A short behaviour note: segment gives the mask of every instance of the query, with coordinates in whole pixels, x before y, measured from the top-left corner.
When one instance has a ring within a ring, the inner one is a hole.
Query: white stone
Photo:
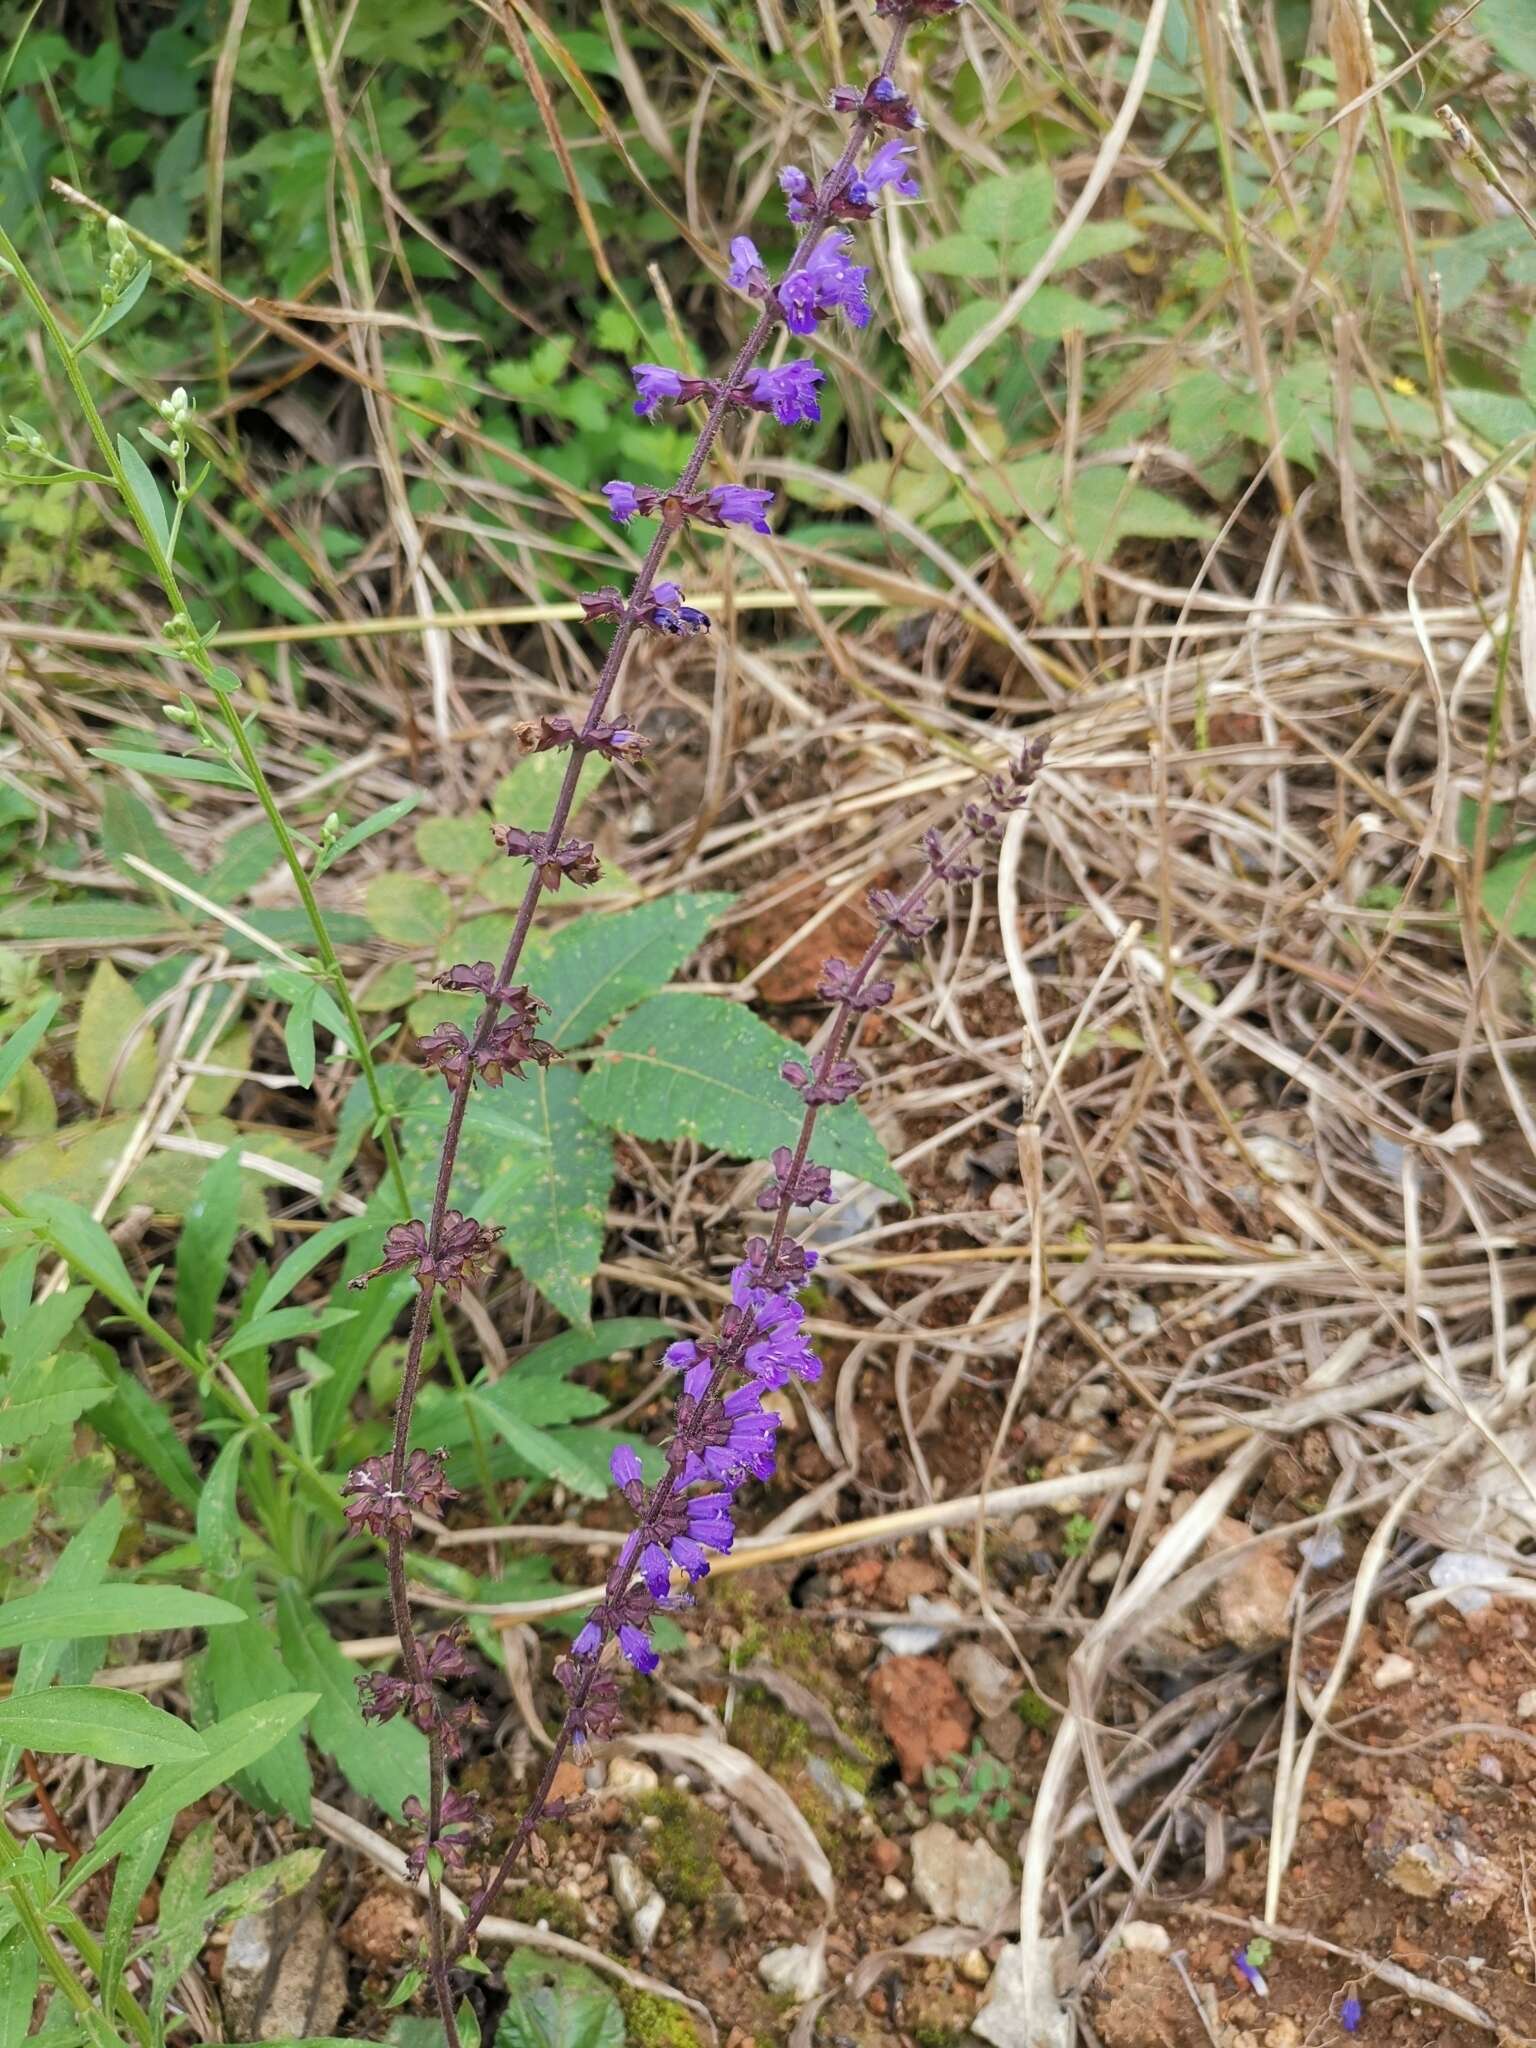
[[[981,1643],[971,1639],[957,1647],[948,1661],[948,1671],[971,1701],[982,1720],[987,1720],[1004,1711],[1019,1694],[1021,1683],[1015,1671],[1009,1668]]]
[[[1115,1397],[1113,1390],[1103,1383],[1091,1383],[1079,1388],[1073,1397],[1067,1412],[1067,1420],[1076,1427],[1087,1427],[1105,1414],[1114,1403]]]
[[[1162,1924],[1141,1920],[1128,1922],[1120,1931],[1120,1943],[1127,1951],[1163,1956],[1171,1952],[1171,1938],[1167,1929]]]
[[[901,1879],[893,1874],[883,1879],[882,1894],[886,1901],[894,1905],[899,1905],[905,1902],[908,1896],[908,1887]]]
[[[618,1754],[611,1758],[607,1766],[606,1790],[620,1797],[632,1798],[657,1790],[660,1782],[657,1772],[643,1761]]]
[[[1130,1334],[1137,1337],[1145,1337],[1154,1334],[1160,1326],[1161,1318],[1155,1306],[1142,1298],[1136,1298],[1128,1308],[1126,1320]]]
[[[1395,1653],[1384,1658],[1376,1667],[1371,1676],[1371,1683],[1376,1690],[1383,1692],[1412,1681],[1416,1675],[1416,1666],[1411,1658]]]
[[[978,1986],[985,1986],[991,1979],[992,1969],[984,1950],[978,1947],[969,1951],[958,1960],[956,1967],[958,1973],[963,1980]]]
[[[971,2021],[971,2031],[996,2048],[1072,2048],[1077,2030],[1055,1987],[1055,1962],[1062,1938],[1053,1936],[1036,1942],[1034,1970],[1026,1977],[1022,1944],[1006,1945],[992,1975],[989,1999]]]
[[[1105,1586],[1113,1583],[1119,1575],[1123,1562],[1123,1554],[1117,1550],[1107,1550],[1095,1557],[1089,1567],[1086,1576],[1088,1583],[1095,1586]]]
[[[913,1885],[920,1900],[937,1919],[990,1932],[1011,1901],[1017,1887],[1006,1863],[985,1840],[967,1844],[947,1823],[931,1823],[911,1838]]]
[[[1518,1720],[1536,1720],[1536,1688],[1530,1688],[1522,1693],[1517,1701],[1516,1716]]]
[[[1476,1552],[1449,1550],[1442,1553],[1430,1568],[1428,1576],[1435,1588],[1447,1591],[1450,1604],[1463,1614],[1477,1613],[1491,1604],[1493,1595],[1475,1582],[1498,1579],[1504,1575],[1503,1567],[1489,1556]]]
[[[757,1964],[759,1978],[771,1994],[792,1999],[797,2005],[817,1996],[827,1988],[828,1980],[822,1935],[818,1934],[810,1944],[788,1946],[766,1952]]]
[[[608,1860],[609,1880],[614,1897],[625,1917],[637,1950],[645,1954],[653,1943],[665,1910],[665,1903],[661,1895],[632,1859],[620,1853],[613,1853]]]

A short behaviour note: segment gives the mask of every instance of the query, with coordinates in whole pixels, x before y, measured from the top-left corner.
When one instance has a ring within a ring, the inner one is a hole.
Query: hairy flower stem
[[[548,1807],[555,1778],[580,1726],[602,1663],[601,1653],[589,1660],[568,1708],[539,1782],[490,1881],[472,1901],[456,1937],[450,1961],[465,1953],[481,1921],[493,1908]],[[812,1062],[815,1079],[823,1082],[847,1052],[858,1014],[857,1000],[895,935],[895,924],[879,928],[852,975],[847,992],[834,1011],[821,1049]],[[607,1581],[605,1606],[614,1608],[634,1575],[642,1549],[660,1526],[678,1479],[678,1467],[669,1468],[648,1498],[644,1519],[620,1553]],[[772,1223],[769,1264],[783,1246],[800,1168],[806,1163],[822,1103],[807,1105]],[[739,1367],[755,1335],[750,1319],[722,1345],[701,1406],[706,1410],[722,1396],[731,1373]],[[938,867],[963,855],[975,835],[969,827],[960,830],[939,863],[930,863],[901,902],[897,917],[920,908],[940,877]]]
[[[572,747],[547,831],[556,844],[568,822],[593,729],[602,719],[620,677],[641,604],[651,590],[680,523],[664,517],[641,564],[592,695],[581,735]],[[743,344],[708,413],[675,489],[681,495],[695,488],[730,409],[728,396],[761,352],[779,317],[771,304],[762,311]],[[396,1413],[391,1458],[391,1487],[401,1489],[436,1281],[424,1272],[411,1324]],[[429,1254],[438,1252],[475,1068],[472,1055],[452,1092],[427,1233]],[[849,137],[833,171],[822,181],[820,196],[786,268],[786,278],[800,266],[828,224],[841,189],[875,122],[862,112],[851,122]],[[405,1563],[406,1531],[392,1529],[387,1540],[391,1614],[407,1676],[415,1682],[421,1675],[421,1655],[411,1615]],[[445,2020],[450,2048],[456,2043],[446,1976],[446,1953],[437,1880],[430,1876],[429,1942],[434,1993],[441,2012],[449,1998]],[[534,867],[502,960],[498,986],[511,984],[544,887],[538,866]],[[442,1735],[436,1728],[429,1734],[430,1770],[429,1843],[436,1838],[441,1823],[444,1765]],[[471,1054],[483,1048],[502,1011],[500,999],[487,1000],[471,1040]],[[896,21],[877,77],[888,80],[900,55],[907,24]],[[815,1114],[808,1112],[796,1158],[803,1160]],[[775,1245],[783,1239],[784,1217],[775,1226]],[[834,1037],[846,1036],[846,1018]],[[461,1952],[467,1934],[461,1934],[456,1952]]]

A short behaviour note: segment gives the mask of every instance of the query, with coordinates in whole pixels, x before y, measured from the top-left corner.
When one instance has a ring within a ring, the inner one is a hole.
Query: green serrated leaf
[[[1025,242],[1050,230],[1055,200],[1055,178],[1049,165],[1039,164],[1022,171],[981,178],[967,189],[961,208],[962,223],[967,234],[993,242]]]
[[[794,1145],[802,1121],[799,1101],[778,1075],[782,1059],[803,1050],[773,1031],[745,1007],[720,998],[669,993],[652,998],[622,1020],[600,1048],[580,1092],[581,1104],[597,1121],[646,1139],[687,1137],[745,1159],[767,1159],[778,1145]],[[817,1162],[904,1196],[906,1191],[867,1118],[856,1104],[848,1103],[820,1113],[812,1155]]]
[[[491,834],[492,819],[488,813],[480,812],[466,817],[440,816],[423,820],[414,830],[414,844],[417,855],[425,866],[444,876],[469,876],[498,856]]]
[[[680,893],[631,909],[578,921],[528,947],[523,960],[531,987],[551,1008],[540,1030],[564,1052],[586,1044],[621,1012],[662,987],[697,948],[711,926],[735,900],[731,895]]]
[[[343,1655],[323,1621],[296,1586],[287,1583],[279,1590],[277,1616],[284,1661],[297,1682],[313,1689],[317,1697],[309,1731],[318,1748],[335,1761],[356,1793],[398,1819],[404,1799],[413,1795],[425,1802],[428,1776],[426,1738],[404,1718],[373,1726],[362,1721],[357,1692],[358,1667]]]
[[[365,891],[365,909],[369,921],[380,936],[396,943],[414,947],[435,945],[453,922],[448,896],[434,884],[417,877],[387,873],[376,876]]]
[[[137,1695],[96,1686],[66,1686],[0,1700],[0,1740],[52,1755],[85,1755],[110,1764],[146,1768],[166,1762],[190,1761],[207,1754],[204,1739],[180,1720]]]
[[[76,1034],[75,1066],[80,1088],[94,1104],[106,1104],[110,1092],[113,1107],[123,1111],[141,1108],[154,1084],[157,1062],[153,1032],[142,1028],[146,1007],[108,958],[99,959],[84,997]]]
[[[111,1392],[94,1360],[81,1353],[66,1353],[12,1368],[0,1382],[0,1449],[11,1449],[52,1429],[72,1422],[89,1409],[107,1400]]]
[[[521,1950],[509,1959],[503,1975],[509,2002],[497,2026],[493,2048],[624,2048],[626,2033],[623,2011],[613,1990],[587,1966]]]

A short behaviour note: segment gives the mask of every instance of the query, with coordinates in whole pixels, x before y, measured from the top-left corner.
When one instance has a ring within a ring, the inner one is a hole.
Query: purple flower
[[[1340,2023],[1345,2031],[1352,2034],[1358,2029],[1363,2015],[1362,2003],[1358,1997],[1351,1995],[1344,2000],[1340,2010]]]
[[[880,75],[861,94],[857,88],[841,85],[834,88],[830,96],[832,111],[843,114],[862,113],[882,125],[903,130],[921,129],[922,122],[910,99],[888,77]]]
[[[921,900],[914,900],[896,891],[876,888],[867,892],[866,901],[871,912],[881,925],[909,940],[919,939],[937,923],[937,913],[927,908]]]
[[[811,334],[822,316],[841,310],[852,325],[861,328],[869,322],[870,310],[866,286],[868,268],[847,261],[853,238],[844,230],[836,229],[822,235],[801,264],[789,272],[778,288],[777,300],[787,326],[797,334]]]
[[[516,827],[497,825],[492,828],[492,836],[508,857],[521,857],[537,870],[542,885],[552,892],[558,891],[563,880],[579,887],[589,887],[601,877],[601,865],[595,855],[592,844],[573,837],[560,841],[553,832],[528,832]]]
[[[709,616],[700,609],[684,603],[681,587],[674,582],[664,581],[653,585],[640,616],[640,622],[651,630],[677,637],[685,637],[710,630]]]
[[[585,1660],[596,1656],[601,1648],[603,1640],[603,1628],[596,1619],[589,1618],[572,1642],[571,1653],[577,1659]]]
[[[719,392],[718,380],[689,376],[667,367],[651,364],[640,364],[632,367],[631,374],[639,394],[633,410],[639,417],[649,417],[663,404],[670,401],[689,401],[702,397],[712,398]]]
[[[400,1491],[391,1490],[389,1457],[372,1457],[352,1469],[341,1491],[344,1497],[351,1496],[344,1513],[351,1526],[385,1537],[392,1529],[409,1533],[415,1510],[439,1518],[446,1503],[460,1495],[446,1480],[444,1451],[429,1452],[418,1448],[409,1452],[403,1471]]]
[[[489,1820],[482,1817],[475,1796],[461,1794],[449,1786],[442,1792],[439,1828],[435,1838],[424,1833],[406,1856],[406,1875],[415,1883],[423,1875],[429,1850],[436,1849],[446,1871],[460,1872],[465,1868],[470,1850],[476,1839],[489,1830]],[[404,1800],[401,1810],[403,1818],[424,1830],[428,1827],[429,1811],[415,1794]]]
[[[612,517],[616,523],[625,524],[642,513],[641,492],[634,486],[626,482],[616,480],[603,485],[603,493],[608,500]]]
[[[822,418],[816,390],[825,374],[812,360],[804,359],[749,373],[748,402],[756,409],[772,412],[780,424],[789,425],[801,422],[816,422]]]
[[[1268,1994],[1267,1982],[1258,1967],[1251,1962],[1244,1950],[1236,1950],[1233,1956],[1234,1966],[1239,1974],[1261,1998],[1267,1998]]]
[[[642,1480],[642,1467],[636,1451],[629,1445],[618,1445],[611,1454],[610,1469],[615,1485],[622,1490],[640,1484]]]
[[[785,166],[779,173],[778,182],[786,198],[786,210],[792,223],[802,225],[810,219],[815,209],[817,188],[807,174],[796,166]]]
[[[733,239],[730,245],[731,260],[727,275],[730,287],[758,298],[765,298],[771,289],[771,281],[755,243],[749,237],[741,236]]]
[[[913,145],[893,138],[881,146],[870,159],[862,172],[853,174],[845,194],[852,204],[861,208],[872,205],[876,195],[888,185],[900,196],[913,199],[921,195],[907,160]]]
[[[647,1674],[655,1670],[659,1661],[659,1657],[644,1629],[625,1622],[618,1629],[618,1640],[621,1651],[632,1667],[639,1673]]]
[[[710,522],[722,526],[740,524],[766,535],[771,531],[763,514],[775,495],[770,491],[735,485],[713,487],[707,494],[711,513]]]

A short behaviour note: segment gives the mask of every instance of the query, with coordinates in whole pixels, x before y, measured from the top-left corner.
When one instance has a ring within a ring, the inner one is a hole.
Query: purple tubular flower
[[[610,1460],[610,1469],[615,1485],[622,1489],[639,1484],[642,1479],[642,1468],[636,1451],[629,1445],[619,1445],[613,1450]]]
[[[626,1623],[620,1626],[617,1633],[620,1650],[633,1668],[641,1674],[648,1674],[656,1669],[660,1659],[649,1637],[642,1628]]]
[[[902,198],[918,198],[919,188],[908,161],[913,145],[892,138],[876,151],[855,181],[870,198],[889,185]]]
[[[863,114],[883,126],[910,131],[921,128],[922,122],[910,99],[886,76],[880,75],[861,94],[858,88],[840,85],[833,89],[829,101],[832,111],[843,114]]]
[[[857,1066],[849,1060],[838,1060],[831,1063],[825,1074],[818,1078],[815,1072],[794,1059],[785,1059],[780,1070],[781,1078],[797,1091],[807,1106],[836,1105],[852,1098],[863,1087],[863,1076]]]
[[[601,1648],[603,1640],[603,1629],[597,1620],[589,1618],[572,1642],[571,1655],[578,1659],[585,1660],[596,1656]]]
[[[757,298],[765,298],[771,289],[771,281],[755,243],[749,237],[740,236],[733,239],[730,245],[731,260],[727,275],[730,287]]]
[[[634,485],[616,479],[603,486],[603,493],[608,500],[611,515],[616,523],[625,524],[642,513],[641,494]]]
[[[638,416],[647,417],[669,400],[676,400],[682,395],[683,379],[675,370],[652,364],[640,364],[632,367],[631,373],[638,394],[634,409]]]
[[[651,630],[675,637],[686,637],[710,630],[710,620],[705,612],[684,602],[681,587],[674,582],[664,581],[654,584],[647,598],[640,622]]]
[[[807,174],[796,166],[786,166],[779,173],[778,182],[785,197],[788,216],[793,224],[802,225],[810,219],[815,209],[817,188]]]
[[[758,1235],[748,1240],[744,1265],[735,1270],[748,1278],[746,1282],[756,1288],[777,1292],[795,1291],[801,1287],[818,1261],[819,1254],[803,1247],[791,1238],[785,1238],[774,1255],[769,1240]]]
[[[740,524],[766,535],[771,531],[764,515],[774,495],[771,491],[735,485],[716,486],[708,492],[709,514],[710,522],[722,526]]]
[[[1353,2034],[1359,2027],[1363,2014],[1362,2003],[1358,1997],[1351,1995],[1344,2000],[1340,2010],[1340,2023],[1345,2032]]]
[[[824,373],[812,360],[805,359],[749,372],[748,401],[755,409],[770,411],[782,425],[819,421],[821,417],[817,391]]]
[[[813,333],[820,318],[840,310],[853,326],[861,328],[869,322],[870,310],[866,284],[869,268],[848,262],[852,239],[846,230],[834,229],[821,236],[803,262],[789,273],[778,288],[777,301],[788,328],[801,335]]]
[[[639,1562],[639,1570],[653,1598],[659,1601],[666,1599],[670,1586],[671,1559],[658,1543],[652,1542],[643,1548]]]
[[[1244,1950],[1236,1950],[1233,1955],[1234,1966],[1240,1975],[1261,1998],[1265,1998],[1269,1995],[1267,1983],[1261,1972],[1248,1958]]]

